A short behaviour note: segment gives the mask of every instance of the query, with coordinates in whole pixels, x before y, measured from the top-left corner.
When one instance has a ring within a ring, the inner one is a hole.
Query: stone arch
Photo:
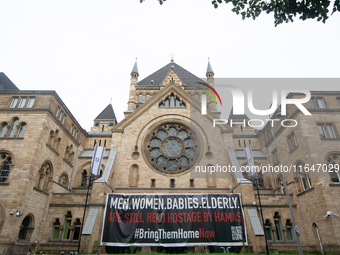
[[[34,229],[34,217],[32,214],[28,214],[23,220],[20,226],[19,234],[18,235],[18,239],[21,240],[30,241],[32,233]]]
[[[79,167],[76,174],[73,183],[72,181],[73,186],[80,187],[87,187],[88,184],[89,186],[90,181],[91,163],[91,161],[87,161]],[[101,166],[101,171],[104,172],[105,166],[103,163]],[[99,176],[95,176],[92,180],[92,183],[95,179],[99,178]],[[86,181],[85,183],[85,178],[84,180],[85,175],[83,175],[84,171],[86,171]]]
[[[41,166],[39,170],[39,177],[38,182],[36,186],[38,188],[45,191],[48,191],[50,187],[50,182],[53,178],[53,166],[51,162],[47,160]]]
[[[12,154],[7,151],[0,151],[0,182],[2,182],[2,183],[7,181],[10,171],[13,167],[13,161]]]
[[[5,136],[7,132],[8,127],[8,123],[6,122],[2,122],[0,126],[0,137],[5,137]]]
[[[13,117],[11,121],[10,128],[9,127],[8,137],[14,137],[16,133],[18,124],[19,122],[19,118],[17,117]]]
[[[326,163],[328,166],[328,170],[330,177],[331,181],[335,182],[336,183],[340,182],[340,176],[339,172],[340,164],[340,152],[338,151],[331,151],[333,152],[329,152],[326,156]]]
[[[23,135],[25,131],[27,125],[26,122],[21,122],[18,126],[17,137],[23,137]]]

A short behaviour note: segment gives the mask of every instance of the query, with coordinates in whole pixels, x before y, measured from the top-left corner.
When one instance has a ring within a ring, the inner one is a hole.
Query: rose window
[[[178,124],[164,124],[156,128],[146,136],[146,146],[144,150],[148,162],[156,169],[165,173],[179,173],[188,170],[196,161],[198,157],[198,139],[188,127]]]

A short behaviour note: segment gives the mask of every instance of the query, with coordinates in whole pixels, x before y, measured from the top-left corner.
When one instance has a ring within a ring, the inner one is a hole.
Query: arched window
[[[62,239],[64,240],[68,240],[70,238],[71,226],[72,219],[72,215],[70,211],[68,211],[65,217],[64,231],[63,234]]]
[[[275,232],[276,240],[279,241],[283,241],[282,227],[280,217],[278,212],[275,212],[274,217]]]
[[[328,171],[330,175],[331,180],[334,182],[340,182],[339,169],[340,158],[340,154],[336,153],[332,153],[334,154],[329,155],[327,159]]]
[[[15,133],[16,129],[19,119],[16,117],[14,118],[13,118],[11,127],[10,128],[9,132],[8,137],[13,137]]]
[[[53,176],[52,170],[52,166],[49,162],[45,162],[41,167],[39,171],[39,178],[38,182],[37,187],[38,188],[45,191],[49,190],[49,184],[52,179],[52,174]]]
[[[197,94],[195,94],[194,97],[198,102],[199,100],[199,95]]]
[[[0,130],[0,137],[4,137],[6,134],[7,128],[7,124],[8,126],[7,122],[3,122],[1,125]]]
[[[293,241],[294,239],[293,231],[292,226],[292,224],[290,220],[288,219],[287,218],[286,225],[286,236],[288,241]]]
[[[141,94],[139,94],[138,99],[138,103],[142,103],[143,101],[143,95]]]
[[[1,153],[3,154],[0,154],[0,183],[4,183],[7,179],[12,165],[12,161],[10,155],[5,153]]]
[[[21,123],[19,127],[19,131],[18,132],[17,137],[23,137],[24,132],[26,127],[26,123]]]
[[[79,240],[81,228],[81,223],[79,218],[78,217],[74,223],[74,227],[73,230],[74,228],[73,235],[73,240]]]
[[[56,218],[54,224],[53,222],[53,227],[51,239],[54,240],[59,240],[60,230],[60,222],[59,218]]]
[[[310,178],[307,172],[305,172],[304,168],[304,164],[300,162],[296,164],[296,169],[298,176],[298,177],[301,182],[301,187],[302,191],[304,191],[310,189],[312,187]]]
[[[266,219],[264,227],[267,240],[269,241],[273,241],[272,230],[272,225],[269,219]]]
[[[20,229],[18,237],[20,241],[21,240],[30,241],[31,235],[34,229],[34,219],[33,215],[29,214],[31,215],[27,215],[23,220],[20,226]]]
[[[83,187],[87,186],[87,171],[85,170],[83,170],[82,175],[81,183],[81,187]]]
[[[259,173],[254,173],[254,175],[252,176],[250,176],[250,180],[253,184],[253,187],[264,187],[264,182],[263,173],[261,172],[257,172]]]
[[[322,253],[323,254],[324,254],[322,242],[320,232],[317,224],[315,223],[313,223],[313,229],[315,237],[317,241],[316,243],[318,244],[317,247],[318,247],[318,251]]]
[[[146,100],[147,102],[150,98],[150,94],[147,94],[146,96]]]

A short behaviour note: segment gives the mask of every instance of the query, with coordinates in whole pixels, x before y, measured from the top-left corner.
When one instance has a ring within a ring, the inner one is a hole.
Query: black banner
[[[211,245],[238,246],[247,245],[247,238],[243,211],[242,207],[240,194],[128,194],[107,194],[106,207],[103,222],[103,229],[101,243],[110,246],[182,246]]]

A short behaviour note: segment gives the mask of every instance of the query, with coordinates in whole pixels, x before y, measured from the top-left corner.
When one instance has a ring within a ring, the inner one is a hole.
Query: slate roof
[[[205,82],[205,81],[199,78],[183,68],[177,64],[173,62],[170,62],[170,63],[166,65],[157,71],[153,73],[137,83],[137,86],[159,86],[169,72],[171,72],[170,71],[172,67],[179,77],[183,82],[185,86],[196,86],[198,82]],[[153,84],[150,82],[153,81]]]
[[[13,82],[2,72],[0,72],[0,91],[19,91],[19,90]]]
[[[137,59],[132,70],[131,75],[133,73],[137,73],[139,75],[137,64]]]
[[[211,66],[210,61],[208,61],[208,64],[206,74],[210,73],[214,73]]]
[[[116,120],[116,118],[113,108],[111,104],[110,104],[94,119],[97,120]]]

